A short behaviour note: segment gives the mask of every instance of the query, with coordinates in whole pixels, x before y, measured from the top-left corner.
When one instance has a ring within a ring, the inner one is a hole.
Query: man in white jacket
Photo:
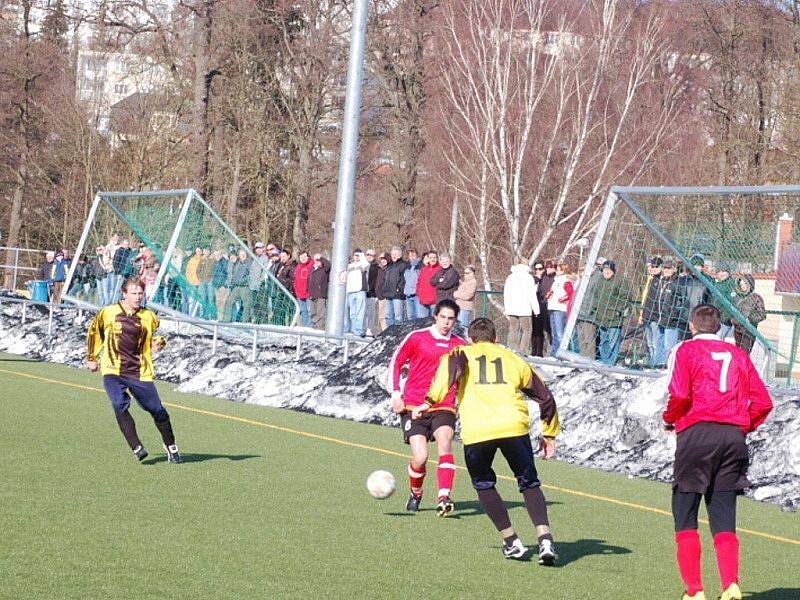
[[[353,254],[353,261],[348,264],[346,271],[340,273],[340,281],[346,284],[345,331],[363,337],[365,332],[364,323],[366,305],[367,287],[366,273],[369,268],[369,263],[361,250],[357,248]]]
[[[533,316],[539,314],[540,309],[537,297],[537,285],[526,262],[511,266],[511,273],[507,278],[504,285],[504,311],[509,321],[508,347],[522,354],[527,354],[531,338]]]

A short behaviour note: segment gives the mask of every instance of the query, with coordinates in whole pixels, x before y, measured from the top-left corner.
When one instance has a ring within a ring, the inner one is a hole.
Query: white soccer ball
[[[392,473],[384,470],[377,470],[370,474],[367,480],[367,488],[370,494],[377,499],[385,499],[389,497],[394,493],[396,486],[395,478]]]

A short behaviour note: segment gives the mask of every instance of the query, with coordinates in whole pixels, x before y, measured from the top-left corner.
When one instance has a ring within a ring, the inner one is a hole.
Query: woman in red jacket
[[[418,302],[422,307],[422,313],[418,316],[421,318],[433,315],[433,309],[436,303],[436,289],[430,282],[431,278],[441,269],[438,259],[438,253],[435,251],[429,251],[423,258],[423,266],[421,269],[418,280],[416,289]]]

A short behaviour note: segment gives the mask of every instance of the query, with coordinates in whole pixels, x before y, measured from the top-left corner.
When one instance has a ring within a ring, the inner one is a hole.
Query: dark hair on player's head
[[[454,311],[454,316],[458,317],[460,310],[460,308],[454,300],[446,298],[436,303],[434,310],[434,316],[438,315],[440,311],[444,308],[448,308]]]
[[[128,292],[130,287],[139,287],[143,292],[145,288],[145,283],[137,276],[132,276],[128,277],[124,280],[121,288],[123,292]]]
[[[714,306],[707,304],[700,304],[693,309],[691,315],[691,321],[699,333],[715,333],[719,330],[721,323],[721,317],[719,309]]]
[[[468,330],[468,335],[472,342],[495,342],[497,337],[495,325],[491,319],[481,317],[473,320],[470,324]]]

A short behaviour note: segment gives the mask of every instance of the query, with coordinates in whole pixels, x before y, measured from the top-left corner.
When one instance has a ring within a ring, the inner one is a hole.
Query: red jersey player
[[[445,299],[436,304],[434,311],[434,324],[430,327],[413,331],[406,336],[396,350],[390,363],[389,374],[392,397],[392,409],[401,415],[401,424],[405,442],[411,446],[412,456],[408,469],[411,492],[406,507],[409,512],[417,512],[421,501],[428,457],[428,443],[432,438],[436,440],[438,452],[437,478],[438,490],[437,514],[443,518],[455,509],[450,495],[455,473],[455,466],[452,452],[456,407],[454,390],[450,390],[445,400],[416,420],[411,420],[411,411],[423,403],[442,356],[454,348],[465,344],[465,340],[451,333],[459,312],[459,307],[453,300]],[[407,379],[401,391],[401,369],[407,362],[409,366]]]
[[[749,484],[747,477],[749,457],[744,437],[765,420],[772,408],[770,395],[746,352],[715,335],[720,325],[720,311],[711,305],[701,304],[693,309],[689,326],[693,338],[676,346],[669,358],[669,399],[663,418],[666,429],[677,432],[672,503],[679,570],[686,589],[683,600],[705,600],[701,575],[701,550],[697,519],[701,497],[705,498],[723,592],[720,600],[734,600],[743,598],[738,583],[739,542],[736,533],[736,498]]]

